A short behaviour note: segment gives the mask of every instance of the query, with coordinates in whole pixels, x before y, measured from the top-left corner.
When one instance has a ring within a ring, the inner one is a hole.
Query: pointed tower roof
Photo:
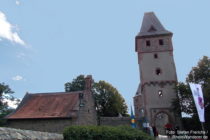
[[[143,19],[141,29],[137,36],[137,37],[139,36],[140,37],[153,35],[157,35],[172,34],[172,32],[166,30],[160,22],[154,13],[155,12],[147,12],[146,14],[145,12]]]

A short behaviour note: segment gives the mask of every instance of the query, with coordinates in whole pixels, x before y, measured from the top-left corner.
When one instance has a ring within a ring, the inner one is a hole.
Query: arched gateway
[[[154,123],[153,124],[155,125],[152,125],[156,127],[158,132],[161,134],[165,134],[165,125],[170,124],[172,123],[170,122],[172,122],[169,114],[165,112],[159,112],[153,117],[153,121]]]
[[[160,134],[165,134],[165,125],[169,124],[173,127],[180,124],[179,121],[179,117],[174,112],[171,107],[172,100],[178,97],[175,91],[175,86],[177,82],[177,78],[175,65],[173,56],[172,33],[164,28],[158,19],[153,12],[148,12],[150,13],[145,13],[142,24],[141,29],[135,39],[135,50],[138,55],[138,59],[140,74],[140,83],[138,89],[134,98],[135,114],[137,119],[145,118],[141,120],[147,120],[151,126],[155,126]]]

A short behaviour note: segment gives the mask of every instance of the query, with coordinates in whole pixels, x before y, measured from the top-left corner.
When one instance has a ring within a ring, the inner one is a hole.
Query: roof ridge
[[[33,96],[34,95],[44,95],[49,94],[47,95],[54,94],[73,94],[83,92],[85,91],[73,91],[71,92],[53,92],[39,93],[28,93],[28,94]]]

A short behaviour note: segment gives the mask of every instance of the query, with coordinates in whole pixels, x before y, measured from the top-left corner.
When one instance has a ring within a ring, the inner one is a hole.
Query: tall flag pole
[[[132,128],[136,128],[135,117],[133,113],[133,110],[131,105],[131,126]]]
[[[201,122],[202,127],[203,131],[204,129],[203,123],[205,122],[204,113],[204,109],[205,109],[204,105],[204,101],[202,89],[200,84],[189,83],[192,93],[196,107],[198,114],[200,122]]]

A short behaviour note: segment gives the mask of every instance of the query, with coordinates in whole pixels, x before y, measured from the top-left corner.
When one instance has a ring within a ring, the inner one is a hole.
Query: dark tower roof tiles
[[[147,12],[146,14],[145,12],[143,19],[141,29],[137,36],[138,37],[148,36],[161,35],[167,34],[171,34],[173,33],[165,29],[156,16],[153,12]]]

